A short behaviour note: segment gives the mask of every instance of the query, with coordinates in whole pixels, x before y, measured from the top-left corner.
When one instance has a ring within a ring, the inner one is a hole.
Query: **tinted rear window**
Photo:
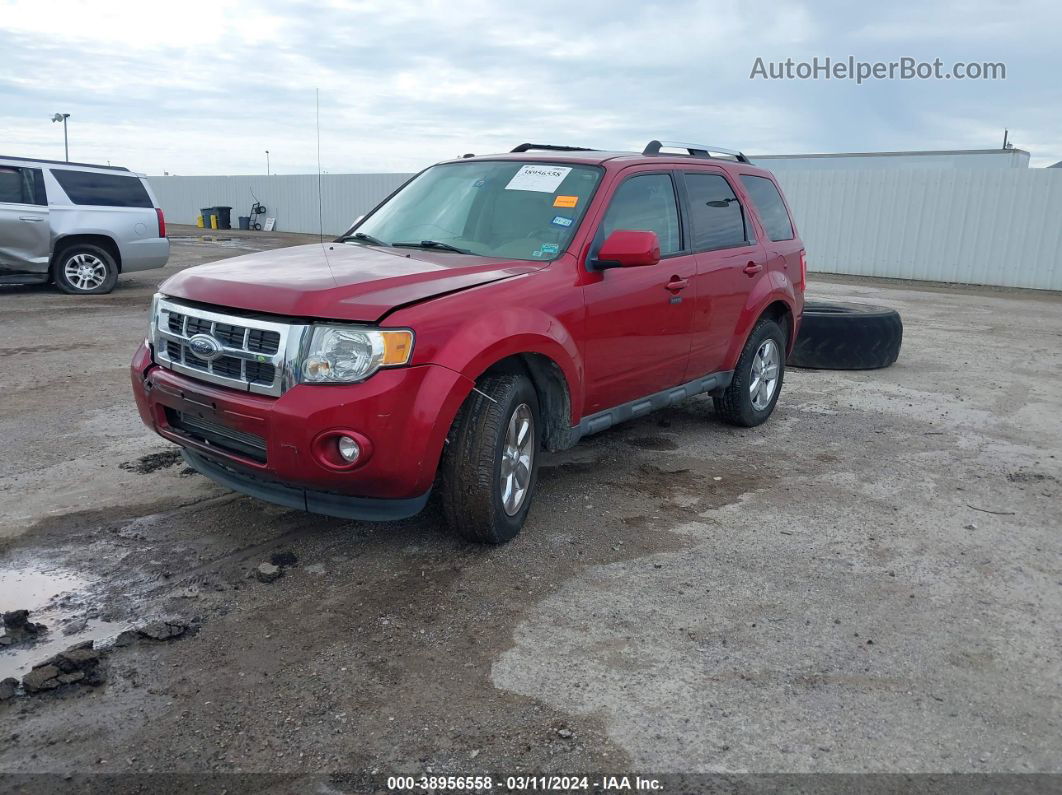
[[[80,205],[151,208],[153,205],[139,177],[58,169],[53,169],[52,174],[74,204]]]
[[[27,199],[25,194],[22,170],[18,168],[0,167],[0,202],[9,203],[25,203]]]
[[[746,245],[749,240],[744,211],[730,184],[722,175],[700,173],[685,174],[693,232],[693,248],[697,251],[712,250]]]
[[[790,240],[795,236],[790,219],[780,194],[772,181],[766,178],[750,175],[741,175],[741,179],[752,200],[752,202],[759,214],[769,238],[773,241]]]
[[[0,203],[14,203],[47,205],[41,169],[32,168],[0,166]]]

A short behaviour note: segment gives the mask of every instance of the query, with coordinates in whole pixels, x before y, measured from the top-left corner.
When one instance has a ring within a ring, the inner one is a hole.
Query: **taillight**
[[[166,228],[164,214],[161,208],[154,208],[157,215],[158,227],[158,234],[160,238],[166,238]]]
[[[802,250],[800,253],[800,288],[802,291],[806,289],[807,273],[807,265],[806,252]]]

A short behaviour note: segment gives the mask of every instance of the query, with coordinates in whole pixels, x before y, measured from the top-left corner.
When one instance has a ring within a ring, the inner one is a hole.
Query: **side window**
[[[43,177],[40,169],[18,167],[0,166],[0,203],[38,204],[43,205],[47,203],[44,194]]]
[[[699,173],[685,173],[685,181],[688,195],[694,250],[701,251],[746,245],[752,238],[747,222],[744,209],[727,180],[719,174]]]
[[[767,178],[750,175],[741,175],[741,180],[759,214],[769,238],[773,241],[789,240],[794,238],[794,232],[791,221],[780,194],[774,183]]]
[[[602,223],[602,240],[617,229],[647,231],[652,231],[657,234],[663,256],[682,250],[678,212],[671,176],[664,174],[646,174],[632,177],[624,181],[615,192]]]
[[[54,168],[50,171],[72,202],[78,205],[149,208],[154,207],[139,177],[113,174],[105,174]]]

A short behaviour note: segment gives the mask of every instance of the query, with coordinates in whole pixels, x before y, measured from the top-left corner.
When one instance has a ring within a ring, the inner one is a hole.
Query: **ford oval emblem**
[[[206,361],[212,361],[217,358],[222,354],[222,346],[220,342],[212,336],[205,334],[196,334],[189,339],[187,344],[193,354],[199,358]]]

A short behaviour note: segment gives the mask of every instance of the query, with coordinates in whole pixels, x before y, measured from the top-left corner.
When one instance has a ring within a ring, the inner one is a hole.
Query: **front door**
[[[44,196],[43,184],[40,169],[0,165],[0,276],[16,273],[47,273],[50,255],[50,235],[48,209]]]
[[[595,279],[583,287],[587,314],[583,347],[586,377],[586,401],[584,415],[610,408],[682,383],[689,356],[693,306],[691,286],[697,263],[684,242],[674,178],[670,172],[656,172],[631,174],[619,184],[600,223],[591,252],[591,258],[610,233],[618,229],[656,232],[660,242],[662,260],[654,266],[615,268],[595,273]]]

